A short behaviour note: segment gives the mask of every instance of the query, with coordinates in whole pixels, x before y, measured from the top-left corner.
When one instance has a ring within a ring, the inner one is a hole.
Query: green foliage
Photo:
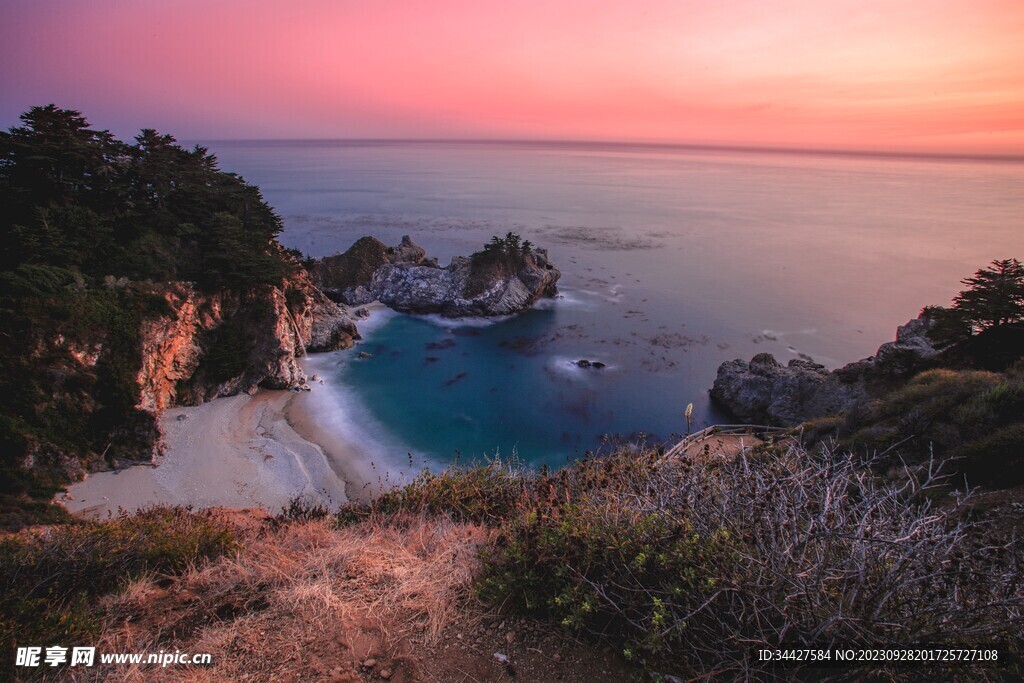
[[[139,513],[102,522],[67,524],[4,538],[0,542],[0,641],[8,653],[19,644],[85,642],[95,637],[102,615],[93,599],[124,586],[126,582],[145,574],[163,574],[180,572],[202,559],[218,556],[235,548],[236,540],[230,527],[210,516],[181,508],[154,508]]]
[[[1017,259],[993,260],[989,267],[980,269],[972,276],[960,281],[967,287],[956,296],[950,309],[937,306],[926,307],[923,311],[935,320],[936,324],[931,335],[940,342],[950,344],[957,343],[972,335],[1005,325],[1024,322],[1024,265]]]
[[[686,622],[670,618],[681,598],[691,600],[715,586],[719,561],[727,553],[726,535],[706,536],[694,532],[686,521],[666,510],[642,512],[598,496],[585,496],[576,503],[536,506],[505,526],[497,548],[486,556],[486,576],[479,589],[482,597],[497,604],[512,604],[530,613],[548,616],[570,629],[616,634],[647,651],[656,652],[667,646],[677,645],[686,628]]]
[[[967,484],[1003,487],[1024,483],[1024,454],[1019,437],[1024,426],[1024,378],[1015,374],[964,370],[936,369],[919,374],[901,388],[890,393],[847,418],[847,428],[851,434],[845,445],[860,451],[890,451],[889,463],[894,465],[900,458],[913,462],[935,455],[939,457],[955,457],[952,470],[967,478]]]
[[[731,551],[727,533],[699,533],[684,516],[673,510],[641,508],[627,502],[641,492],[655,468],[656,453],[635,454],[623,452],[606,459],[581,461],[568,470],[536,477],[514,511],[501,526],[495,545],[484,554],[485,572],[478,589],[482,598],[495,604],[503,604],[554,620],[571,630],[598,633],[645,653],[676,649],[685,635],[687,623],[678,617],[680,607],[713,590]]]
[[[251,343],[244,333],[238,320],[232,317],[222,325],[212,330],[202,344],[206,350],[197,372],[210,382],[215,383],[224,382],[240,375],[247,369]]]
[[[32,108],[21,117],[23,125],[0,135],[0,204],[6,208],[0,219],[0,272],[13,271],[25,263],[72,269],[91,277],[110,275],[138,280],[190,280],[208,288],[237,287],[276,281],[295,264],[273,240],[282,228],[280,219],[263,201],[258,189],[232,174],[219,172],[216,159],[200,146],[188,151],[176,144],[174,138],[146,128],[131,145],[117,140],[106,131],[94,131],[80,113],[49,106]]]
[[[494,235],[482,250],[471,255],[471,271],[467,282],[465,295],[471,297],[483,292],[494,278],[512,274],[521,269],[532,253],[533,247],[529,240],[523,241],[519,235],[509,232],[502,239]]]
[[[105,451],[108,457],[133,457],[138,450],[148,451],[146,437],[154,428],[151,417],[135,409],[138,391],[136,377],[139,369],[138,330],[143,319],[164,312],[166,301],[146,286],[79,288],[70,271],[46,266],[25,265],[9,274],[22,283],[22,293],[5,298],[7,312],[0,327],[0,404],[0,467],[4,474],[0,484],[0,493],[47,498],[74,473],[66,470],[67,463],[80,462],[85,464]],[[24,459],[32,455],[32,467],[21,467]],[[56,287],[60,294],[49,294]]]
[[[205,290],[238,289],[279,282],[297,263],[275,242],[282,223],[255,188],[233,174],[218,171],[216,159],[203,148],[183,149],[171,137],[146,128],[131,145],[92,128],[79,112],[48,106],[34,107],[20,117],[23,124],[0,134],[0,341],[0,469],[3,473],[0,495],[44,497],[77,473],[73,470],[99,456],[131,458],[149,450],[154,428],[151,417],[136,410],[139,327],[144,319],[168,311],[159,282],[186,280]],[[235,353],[245,346],[238,328],[223,329],[206,363],[213,377],[237,376],[248,355]]]
[[[990,432],[950,450],[951,455],[959,460],[958,467],[970,485],[983,485],[993,487],[1002,487],[1011,486],[1024,482],[1024,423],[1016,423],[1008,426],[995,428]]]
[[[471,258],[475,264],[494,263],[501,262],[511,264],[519,264],[525,255],[532,253],[532,244],[529,240],[523,241],[519,235],[508,232],[504,238],[493,236],[490,241],[484,246],[483,250],[472,254]]]
[[[993,260],[988,268],[978,270],[973,277],[966,278],[961,282],[969,287],[961,292],[954,299],[953,308],[972,328],[981,330],[1014,322],[1024,321],[1024,266],[1016,259]]]

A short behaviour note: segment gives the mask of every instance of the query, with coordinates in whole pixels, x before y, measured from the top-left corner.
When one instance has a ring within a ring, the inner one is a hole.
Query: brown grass
[[[273,680],[354,680],[360,665],[368,656],[387,661],[396,668],[395,681],[411,667],[409,642],[433,647],[448,624],[472,611],[471,585],[479,564],[476,553],[490,532],[479,526],[406,515],[384,521],[374,518],[338,530],[327,520],[296,522],[276,528],[268,525],[244,541],[242,550],[187,573],[167,587],[151,579],[138,581],[107,601],[108,615],[99,652],[174,651],[214,654],[212,667],[120,667],[91,670],[89,680],[187,680],[192,681]]]

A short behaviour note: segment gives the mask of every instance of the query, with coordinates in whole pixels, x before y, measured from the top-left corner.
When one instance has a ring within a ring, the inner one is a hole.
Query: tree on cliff
[[[43,265],[71,270],[88,278],[111,275],[136,280],[189,280],[207,288],[238,287],[278,281],[291,265],[274,240],[282,226],[280,218],[265,204],[258,189],[235,175],[218,171],[216,158],[199,146],[189,150],[177,145],[174,138],[145,128],[132,144],[117,140],[107,131],[94,131],[79,112],[48,105],[31,109],[21,116],[22,125],[0,133],[0,248],[0,272],[12,272],[25,265]],[[231,268],[223,263],[226,253],[234,258]]]
[[[977,270],[974,276],[962,280],[963,284],[970,285],[969,289],[960,292],[954,300],[953,309],[974,330],[982,330],[1011,323],[1024,321],[1024,266],[1016,259],[994,260],[988,268]]]
[[[203,291],[246,290],[255,285],[277,284],[296,265],[275,240],[283,224],[256,189],[234,174],[218,171],[216,158],[200,147],[185,150],[172,137],[145,128],[133,142],[118,141],[109,132],[94,130],[79,112],[50,105],[32,108],[21,116],[22,125],[0,132],[0,480],[0,528],[8,510],[20,511],[22,497],[45,500],[86,462],[101,457],[132,457],[151,448],[152,420],[137,409],[138,337],[141,320],[164,312],[163,282],[191,280]],[[85,363],[72,350],[95,349],[95,358]],[[226,349],[240,346],[228,330],[220,337]],[[241,362],[232,356],[220,364]]]
[[[1024,323],[1024,265],[1017,259],[993,260],[988,268],[979,269],[973,276],[961,280],[967,287],[956,296],[951,307],[929,306],[922,311],[935,321],[933,336],[946,343],[955,343],[989,330],[1016,323]]]

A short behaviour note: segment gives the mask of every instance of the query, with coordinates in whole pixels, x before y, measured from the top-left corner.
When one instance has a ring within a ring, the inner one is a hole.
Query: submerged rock
[[[539,297],[555,295],[560,273],[549,260],[546,250],[536,248],[517,255],[514,260],[495,263],[468,257],[455,257],[447,267],[440,268],[434,259],[427,259],[424,250],[405,236],[397,247],[389,247],[372,237],[361,238],[345,253],[323,259],[313,269],[315,280],[329,296],[350,306],[359,306],[377,300],[402,313],[439,313],[447,317],[488,316],[510,315],[529,308]]]

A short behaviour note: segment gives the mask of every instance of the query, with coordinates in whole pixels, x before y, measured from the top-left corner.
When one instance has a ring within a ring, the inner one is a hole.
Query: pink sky
[[[0,127],[11,126],[28,106],[50,102],[81,110],[95,125],[125,136],[149,126],[182,138],[509,138],[609,140],[918,151],[1024,154],[1024,2],[1013,0],[645,0],[634,2],[579,0],[417,0],[5,0],[0,7]]]

